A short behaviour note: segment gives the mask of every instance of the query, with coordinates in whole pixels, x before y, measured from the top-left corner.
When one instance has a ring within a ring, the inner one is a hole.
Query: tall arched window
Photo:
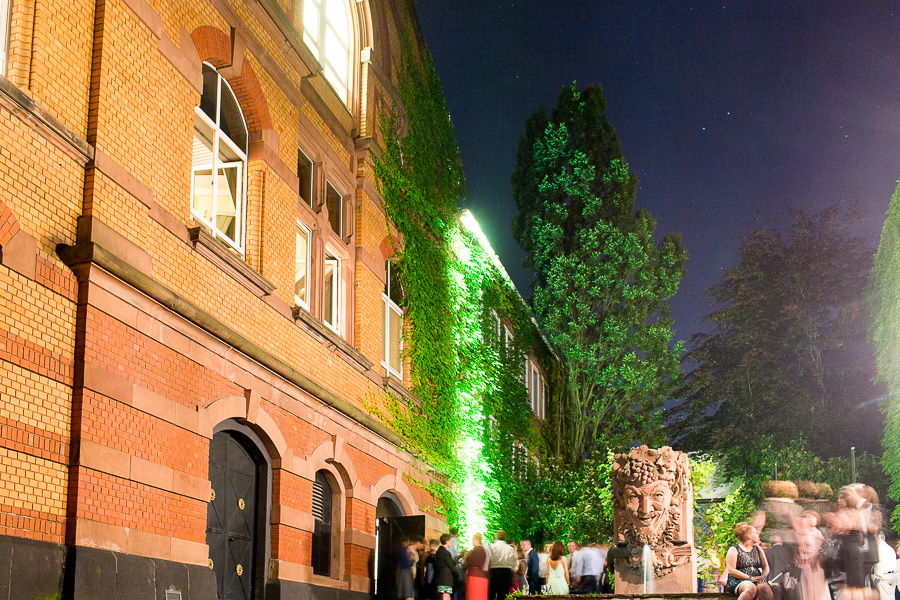
[[[211,231],[214,236],[223,240],[239,252],[243,253],[243,224],[246,170],[248,143],[248,129],[238,102],[229,84],[210,64],[203,63],[203,89],[200,105],[195,109],[192,172],[191,214]]]
[[[350,78],[351,23],[346,0],[302,0],[302,23],[303,39],[323,67],[325,77],[334,88],[344,103],[348,102],[348,91]]]
[[[312,567],[314,575],[331,576],[332,556],[332,538],[333,494],[331,486],[323,472],[318,471],[313,486],[312,512],[314,520],[314,529],[312,541]]]

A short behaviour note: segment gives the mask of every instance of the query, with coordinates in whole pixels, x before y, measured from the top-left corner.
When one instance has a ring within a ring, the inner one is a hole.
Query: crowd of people
[[[765,526],[765,514],[751,523],[740,523],[735,530],[736,543],[728,549],[719,581],[726,593],[734,594],[741,600],[894,600],[898,598],[896,580],[899,553],[887,543],[882,529],[883,517],[875,490],[862,484],[852,484],[839,491],[834,511],[821,513],[810,510],[788,515],[789,528],[767,532],[767,543],[761,543],[759,529]]]
[[[531,540],[509,541],[504,531],[496,531],[494,542],[486,546],[480,534],[472,535],[470,550],[462,551],[456,529],[430,542],[424,538],[403,540],[397,556],[395,597],[401,600],[505,600],[510,593],[555,595],[603,593],[611,593],[610,576],[613,568],[608,558],[608,546],[597,544],[582,545],[572,540],[565,546],[559,541],[547,544],[541,549],[533,547]]]

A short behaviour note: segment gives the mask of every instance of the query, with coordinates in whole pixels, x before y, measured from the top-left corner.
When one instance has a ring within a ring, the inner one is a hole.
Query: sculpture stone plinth
[[[690,468],[687,455],[667,447],[655,449],[643,446],[633,449],[627,454],[616,455],[611,473],[614,508],[614,538],[615,594],[670,593],[690,593],[696,591],[697,581],[695,553],[693,545],[693,492],[690,480]],[[645,572],[644,555],[652,562]],[[645,573],[651,578],[651,584],[644,586]]]

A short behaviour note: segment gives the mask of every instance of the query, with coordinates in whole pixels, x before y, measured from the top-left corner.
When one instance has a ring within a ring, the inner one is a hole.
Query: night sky
[[[623,152],[641,182],[636,205],[649,209],[658,222],[657,233],[681,232],[689,258],[680,292],[672,301],[678,338],[687,338],[701,327],[699,318],[711,311],[699,291],[715,282],[722,269],[731,266],[740,240],[761,220],[784,215],[788,207],[825,206],[843,198],[858,201],[862,219],[857,232],[877,245],[887,205],[900,173],[900,2],[656,2],[585,0],[490,2],[482,0],[414,0],[424,36],[433,56],[453,120],[467,177],[468,196],[462,204],[473,211],[524,297],[530,297],[530,274],[524,270],[510,227],[516,212],[510,185],[518,143],[528,116],[542,105],[551,110],[563,84],[603,84],[610,119],[620,138]]]

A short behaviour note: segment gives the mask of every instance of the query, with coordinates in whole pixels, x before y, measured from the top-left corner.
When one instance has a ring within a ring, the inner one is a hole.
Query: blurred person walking
[[[520,547],[517,551],[517,567],[515,573],[515,589],[519,591],[522,594],[528,594],[527,570],[527,566],[525,554],[523,550]]]
[[[820,515],[814,511],[809,510],[802,513],[800,517],[794,521],[793,527],[798,546],[794,564],[799,568],[800,590],[802,600],[831,600],[831,595],[826,578],[822,554],[825,540],[820,528]]]
[[[772,534],[769,539],[771,546],[764,551],[770,570],[768,576],[768,581],[773,592],[774,600],[784,600],[788,598],[792,600],[789,587],[797,581],[792,581],[789,571],[792,562],[789,550],[784,546],[783,537],[779,534]]]
[[[877,542],[869,543],[868,538],[873,527],[878,528],[873,518],[876,514],[870,509],[872,505],[859,495],[859,491],[865,487],[858,484],[843,487],[839,492],[837,500],[838,509],[832,516],[831,534],[837,543],[837,557],[836,562],[845,577],[840,590],[841,600],[875,600],[877,595],[871,585],[872,569],[877,562]]]
[[[599,593],[599,582],[603,571],[605,555],[597,546],[597,544],[586,544],[579,552],[581,563],[581,571],[580,592],[586,594]]]
[[[570,540],[567,545],[569,552],[568,563],[569,561],[569,585],[572,593],[576,594],[580,593],[580,585],[582,574],[582,568],[581,547],[576,541]]]
[[[897,587],[896,582],[896,573],[898,564],[896,552],[887,544],[883,533],[877,533],[877,539],[879,560],[874,569],[874,579],[879,596],[879,600],[894,600]]]
[[[400,600],[413,600],[415,593],[413,579],[413,569],[418,557],[415,547],[407,537],[401,540],[400,548],[397,553],[396,558],[396,568],[395,572],[396,586],[395,595]]]
[[[569,567],[567,558],[564,554],[564,548],[561,542],[557,541],[552,545],[550,554],[548,560],[548,572],[546,588],[546,594],[551,595],[567,595],[570,591],[570,580]]]
[[[472,549],[466,554],[466,600],[488,600],[489,578],[490,554],[487,548],[482,545],[482,538],[481,534],[476,534],[472,536]]]
[[[540,583],[539,593],[543,594],[547,582],[548,570],[548,562],[552,545],[551,543],[545,544],[542,552],[538,553],[538,558],[539,564],[538,575]],[[896,599],[900,600],[900,598]]]
[[[514,572],[517,567],[517,557],[514,548],[506,542],[506,533],[499,529],[495,535],[495,541],[489,548],[491,556],[489,598],[491,600],[505,600],[513,585]]]

